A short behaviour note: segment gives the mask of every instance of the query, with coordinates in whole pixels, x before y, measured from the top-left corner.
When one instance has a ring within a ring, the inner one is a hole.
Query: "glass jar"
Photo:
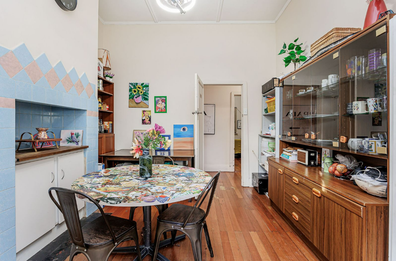
[[[152,175],[152,156],[148,154],[150,150],[148,149],[143,149],[143,153],[139,158],[139,176],[146,179],[151,177]]]

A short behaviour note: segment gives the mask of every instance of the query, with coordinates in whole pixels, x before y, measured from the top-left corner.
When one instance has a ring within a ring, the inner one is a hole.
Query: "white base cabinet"
[[[85,160],[83,151],[79,151],[73,153],[58,155],[53,157],[22,164],[16,165],[16,251],[18,252],[51,230],[57,225],[64,221],[63,216],[53,203],[48,194],[49,187],[61,187],[70,189],[72,182],[79,177],[85,174]],[[85,204],[82,200],[77,200],[79,210],[83,208]]]

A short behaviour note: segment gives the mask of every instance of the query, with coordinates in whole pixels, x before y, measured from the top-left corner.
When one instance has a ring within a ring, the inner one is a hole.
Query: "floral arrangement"
[[[110,72],[105,72],[105,78],[111,78],[111,79],[116,75]]]
[[[160,135],[165,133],[165,129],[161,126],[155,123],[155,127],[148,130],[141,134],[137,134],[133,143],[132,149],[131,153],[133,154],[135,158],[139,158],[143,153],[143,149],[157,149],[161,148],[168,149],[171,144],[171,140],[166,140],[166,138]]]

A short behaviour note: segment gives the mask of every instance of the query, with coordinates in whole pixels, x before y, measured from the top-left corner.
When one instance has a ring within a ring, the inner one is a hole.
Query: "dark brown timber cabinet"
[[[385,148],[378,154],[351,149],[346,143],[341,143],[342,137],[359,139],[385,132],[389,141],[392,137],[389,127],[389,103],[394,101],[388,99],[389,95],[389,21],[394,15],[389,15],[303,66],[283,79],[282,132],[280,143],[280,155],[284,148],[290,147],[315,150],[320,154],[323,148],[333,150],[333,157],[337,154],[354,156],[358,161],[362,161],[365,166],[383,166],[388,168],[388,183],[393,178],[389,166],[389,148]],[[320,167],[310,167],[280,158],[269,158],[269,196],[274,207],[293,228],[321,260],[341,261],[358,260],[375,261],[388,259],[389,213],[389,203],[387,199],[374,196],[366,193],[351,181],[338,179],[331,174],[327,173]],[[381,111],[382,119],[381,124],[374,124],[372,111],[352,112],[348,104],[380,96],[386,100]],[[367,67],[350,70],[351,58],[358,65],[360,60],[373,50],[381,52],[381,61],[372,68],[372,64],[367,64]],[[322,80],[330,76],[337,79],[323,87]],[[310,90],[305,92],[300,89]]]

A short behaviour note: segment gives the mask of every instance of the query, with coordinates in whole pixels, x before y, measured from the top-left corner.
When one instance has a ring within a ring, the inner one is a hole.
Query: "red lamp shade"
[[[383,0],[372,0],[370,3],[367,11],[363,29],[367,28],[368,27],[372,24],[376,22],[380,13],[387,11],[387,9],[386,5]]]

